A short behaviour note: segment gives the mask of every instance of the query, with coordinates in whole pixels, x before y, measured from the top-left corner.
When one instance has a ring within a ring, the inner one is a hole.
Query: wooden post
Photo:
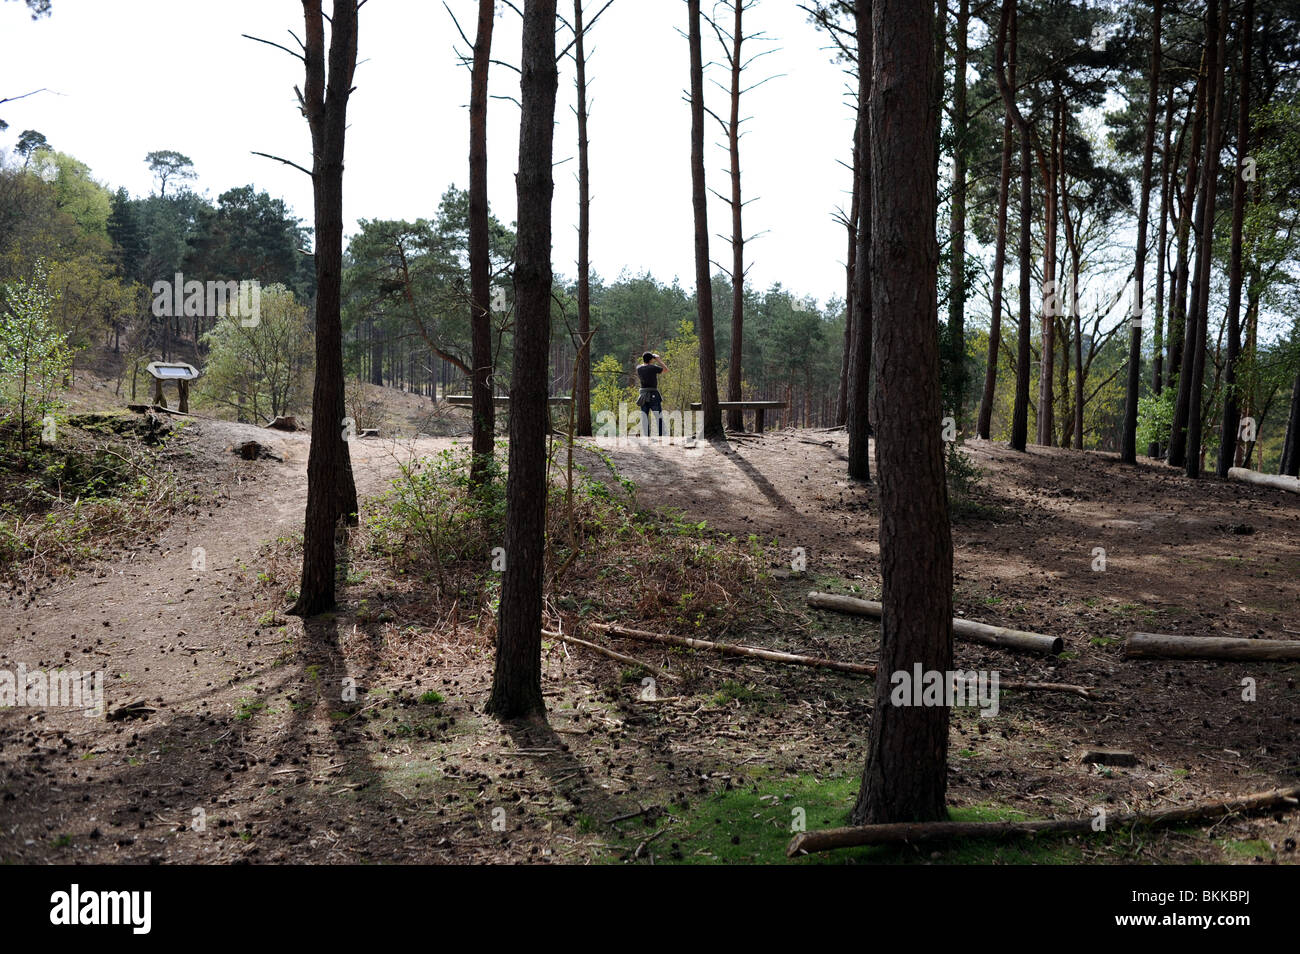
[[[154,378],[154,404],[159,407],[167,407],[163,391],[162,380],[158,378]]]
[[[185,380],[178,381],[179,399],[179,411],[185,414],[189,412],[188,400],[189,396],[189,381]]]
[[[765,409],[760,407],[755,410],[755,433],[760,434],[764,433],[765,417]]]

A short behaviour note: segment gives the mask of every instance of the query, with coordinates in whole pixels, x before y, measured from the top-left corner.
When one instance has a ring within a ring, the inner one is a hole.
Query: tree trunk
[[[1258,266],[1247,267],[1247,275],[1244,282],[1247,301],[1245,325],[1245,340],[1244,353],[1249,366],[1254,366],[1257,356],[1258,317],[1261,291],[1258,279]],[[1258,376],[1250,375],[1246,390],[1244,412],[1249,415],[1254,415],[1255,409],[1259,407]],[[1244,441],[1239,446],[1239,466],[1248,467],[1258,439],[1258,426],[1254,440]],[[1258,197],[1258,181],[1252,190]]]
[[[344,437],[345,404],[341,317],[341,279],[343,246],[342,189],[347,104],[356,63],[358,6],[357,0],[334,0],[331,22],[327,73],[323,18],[320,0],[304,0],[305,29],[303,106],[311,133],[313,152],[312,172],[315,226],[316,308],[316,364],[312,408],[312,432],[307,468],[308,486],[300,592],[291,612],[306,618],[335,606],[335,533],[340,518],[355,524],[358,507],[348,445]]]
[[[873,327],[880,472],[880,553],[883,612],[879,669],[867,760],[853,818],[854,824],[937,820],[945,817],[949,712],[945,706],[894,707],[890,674],[912,671],[913,666],[944,673],[952,668],[952,552],[943,455],[936,289],[938,262],[935,215],[936,185],[933,157],[938,108],[931,98],[935,57],[933,5],[905,0],[874,0],[872,15],[873,56],[869,116],[872,178],[890,185],[871,193],[872,245],[869,261],[874,312],[891,316]]]
[[[481,485],[494,453],[495,416],[492,349],[490,240],[487,171],[487,114],[491,44],[494,22],[494,0],[479,0],[478,22],[472,62],[470,110],[469,262],[471,306],[471,371],[470,378],[472,427],[471,450],[471,485]]]
[[[1004,67],[1006,40],[1009,32],[1013,51],[1016,46],[1016,0],[1003,0],[995,49],[995,77],[1007,111],[1015,125],[1020,138],[1019,281],[1019,309],[1016,382],[1010,447],[1023,452],[1027,444],[1027,417],[1029,400],[1032,321],[1030,302],[1032,280],[1031,273],[1032,157],[1029,126],[1015,104],[1014,90],[1009,84]]]
[[[699,366],[703,423],[702,436],[708,440],[723,440],[725,436],[718,400],[712,292],[711,284],[707,214],[707,194],[704,161],[704,122],[703,71],[700,14],[700,0],[688,0],[691,102],[692,117],[691,136],[692,199],[694,215],[694,240],[698,318]]]
[[[873,207],[870,105],[872,75],[871,67],[873,44],[870,1],[856,6],[856,31],[858,39],[858,180],[857,184],[861,213],[857,231],[857,247],[855,255],[853,335],[850,347],[849,396],[846,425],[848,441],[848,474],[850,478],[866,481],[871,477],[870,454],[870,390],[873,338],[873,317],[871,252],[873,227]]]
[[[953,176],[950,206],[950,254],[948,326],[951,359],[954,363],[953,383],[956,393],[951,396],[952,413],[959,429],[963,418],[966,381],[964,314],[966,300],[965,277],[965,250],[967,175],[967,82],[966,78],[969,10],[969,0],[959,0],[954,49],[954,82],[952,95],[953,149]]]
[[[727,128],[730,163],[732,232],[732,306],[730,356],[727,393],[729,401],[742,401],[742,344],[745,270],[744,265],[744,238],[742,222],[742,201],[739,147],[739,138],[743,27],[742,23],[745,0],[732,0],[734,17],[730,63],[731,70],[730,113]],[[744,432],[743,409],[732,409],[727,412],[726,426],[728,430]]]
[[[510,431],[505,540],[505,567],[500,601],[494,680],[486,711],[500,720],[523,718],[546,719],[541,686],[541,640],[546,518],[546,435],[549,423],[548,394],[550,327],[553,127],[558,76],[555,54],[556,0],[526,0],[524,10],[521,88],[521,118],[517,186],[518,217],[515,274],[515,343],[510,399]]]
[[[996,393],[996,384],[1000,345],[1007,230],[1011,159],[1013,135],[1013,121],[1008,108],[1004,113],[1001,166],[1000,170],[994,264],[993,268],[989,343],[984,386],[977,426],[977,436],[986,440],[990,438],[991,419]],[[1012,41],[1008,69],[1009,85],[1014,90],[1016,70],[1016,44]]]
[[[1180,196],[1178,226],[1176,232],[1176,258],[1171,299],[1172,309],[1169,329],[1167,377],[1166,386],[1172,386],[1181,372],[1182,356],[1186,334],[1187,298],[1190,268],[1190,235],[1195,203],[1194,196],[1199,178],[1201,143],[1204,134],[1206,91],[1205,61],[1203,55],[1195,88],[1189,107],[1192,111],[1188,163]],[[1171,191],[1175,181],[1171,175]]]
[[[1171,187],[1170,179],[1174,165],[1171,155],[1171,137],[1174,102],[1174,91],[1171,86],[1167,98],[1161,156],[1161,197],[1159,234],[1157,246],[1157,272],[1155,290],[1155,319],[1153,339],[1152,390],[1157,397],[1162,393],[1164,368],[1163,363],[1165,304],[1166,255],[1168,248],[1168,222]],[[1149,459],[1159,459],[1161,452],[1159,441],[1150,441],[1147,451]]]
[[[1071,445],[1076,449],[1083,449],[1083,416],[1084,394],[1081,323],[1079,312],[1078,286],[1080,271],[1080,249],[1070,213],[1070,199],[1065,150],[1066,114],[1064,100],[1058,100],[1057,110],[1060,133],[1057,142],[1060,192],[1059,207],[1065,234],[1066,250],[1070,257],[1070,277],[1065,295],[1068,308],[1058,329],[1062,341],[1061,390],[1068,413],[1063,415],[1061,446]],[[1071,347],[1073,347],[1074,383],[1073,401],[1070,396]]]
[[[1130,318],[1130,334],[1125,412],[1123,426],[1121,458],[1124,463],[1136,464],[1136,437],[1141,370],[1142,327],[1145,307],[1144,278],[1156,117],[1158,104],[1161,52],[1161,34],[1162,0],[1154,0],[1152,26],[1151,54],[1147,111],[1146,115],[1134,277],[1134,295]]]
[[[850,373],[852,342],[856,310],[856,267],[857,235],[861,216],[860,171],[861,158],[859,149],[861,114],[860,109],[858,119],[855,125],[852,154],[852,172],[853,176],[850,212],[846,224],[847,238],[845,320],[844,347],[841,364],[835,421],[836,426],[846,426],[850,393]]]
[[[579,214],[578,235],[578,279],[577,300],[578,322],[577,365],[573,398],[576,404],[576,433],[580,436],[592,436],[591,403],[590,338],[590,275],[589,252],[590,226],[590,187],[587,126],[588,116],[585,47],[582,0],[574,0],[574,51],[577,97]]]
[[[1036,443],[1045,446],[1053,446],[1055,442],[1054,392],[1055,352],[1055,325],[1060,312],[1062,296],[1056,281],[1057,273],[1057,225],[1059,214],[1057,194],[1058,164],[1056,146],[1057,135],[1061,134],[1058,110],[1054,109],[1047,153],[1043,167],[1044,262],[1043,267],[1044,283],[1041,310],[1040,376],[1038,398]],[[1054,98],[1059,102],[1060,92],[1056,89]]]
[[[1300,476],[1300,373],[1293,384],[1292,397],[1285,440],[1279,474],[1286,476],[1295,477]]]
[[[376,320],[372,318],[368,324],[370,342],[369,355],[369,381],[373,385],[382,387],[383,383],[382,367],[383,347],[383,339],[378,329]]]
[[[1192,478],[1199,478],[1201,470],[1203,391],[1205,359],[1207,351],[1208,311],[1213,259],[1213,235],[1215,219],[1215,197],[1221,137],[1227,5],[1219,0],[1209,0],[1207,8],[1207,48],[1211,49],[1210,88],[1208,92],[1209,115],[1202,174],[1201,219],[1197,250],[1198,254],[1197,275],[1194,285],[1196,296],[1193,318],[1189,318],[1189,332],[1194,331],[1195,346],[1184,350],[1184,372],[1190,372],[1186,390],[1180,384],[1179,401],[1185,408],[1185,463],[1187,475]],[[1175,413],[1175,437],[1179,432],[1179,417]]]
[[[1234,178],[1227,320],[1227,338],[1225,369],[1225,386],[1220,448],[1217,465],[1217,475],[1224,479],[1235,464],[1239,426],[1238,365],[1240,350],[1240,316],[1244,214],[1246,201],[1245,164],[1249,146],[1250,116],[1250,87],[1254,0],[1245,0],[1238,37],[1241,48],[1241,71],[1239,77],[1238,138],[1236,148],[1237,160]]]

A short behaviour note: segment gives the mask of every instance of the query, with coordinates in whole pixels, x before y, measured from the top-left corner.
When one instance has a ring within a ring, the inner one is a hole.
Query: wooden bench
[[[720,401],[719,408],[723,411],[734,410],[738,409],[742,411],[751,410],[755,411],[755,433],[763,433],[765,424],[765,412],[770,409],[784,409],[788,407],[788,401]],[[695,402],[691,404],[692,411],[698,411],[702,409],[702,402]]]

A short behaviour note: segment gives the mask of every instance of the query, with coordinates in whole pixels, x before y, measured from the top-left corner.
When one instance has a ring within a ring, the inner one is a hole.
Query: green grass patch
[[[1228,861],[1252,860],[1257,857],[1267,860],[1273,859],[1275,853],[1267,841],[1262,839],[1242,840],[1233,840],[1225,839],[1216,841],[1216,843]]]
[[[249,720],[257,713],[267,709],[267,703],[248,699],[241,699],[236,712],[236,719],[243,721]]]
[[[655,830],[671,827],[642,853],[654,852],[656,864],[834,864],[857,863],[884,864],[1077,864],[1085,861],[1083,848],[1103,837],[1108,845],[1115,834],[998,840],[978,839],[911,846],[870,846],[787,859],[785,852],[800,823],[807,830],[845,826],[861,781],[857,776],[821,779],[807,775],[762,778],[749,785],[671,806]],[[1004,806],[985,804],[951,809],[951,820],[989,822],[1026,819],[1026,814]],[[630,826],[620,841],[628,853],[655,831]],[[1118,849],[1125,843],[1122,838],[1114,843]]]

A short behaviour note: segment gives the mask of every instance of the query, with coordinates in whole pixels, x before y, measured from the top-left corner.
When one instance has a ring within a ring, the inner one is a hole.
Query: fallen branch
[[[1063,638],[1046,636],[962,619],[954,618],[953,623],[954,636],[964,640],[1009,649],[1058,655],[1063,649]],[[810,606],[880,619],[883,612],[882,603],[852,597],[813,591],[808,594],[807,601]]]
[[[1300,660],[1300,640],[1251,639],[1228,637],[1210,637],[1176,636],[1135,632],[1125,642],[1125,656],[1137,658],[1169,658],[1291,661]]]
[[[1230,479],[1266,487],[1300,493],[1300,479],[1283,475],[1270,475],[1247,469],[1246,468],[1229,468],[1228,475]]]
[[[875,675],[876,666],[867,664],[844,662],[741,645],[715,642],[668,634],[662,634],[610,624],[592,623],[592,628],[617,636],[637,640],[714,651],[722,654],[765,659],[771,661],[823,668],[862,675]]]
[[[959,838],[1001,838],[1026,835],[1072,833],[1092,833],[1098,819],[1083,818],[1036,821],[896,823],[837,828],[800,833],[792,839],[787,849],[787,856],[873,844],[896,844]],[[1300,784],[1242,797],[1152,813],[1131,813],[1105,817],[1105,828],[1142,827],[1151,828],[1208,821],[1234,813],[1248,814],[1300,803]]]
[[[558,632],[543,629],[542,633],[546,638],[558,639],[569,644],[580,646],[626,665],[639,666],[661,678],[668,681],[677,681],[677,677],[657,666],[617,652],[597,644]]]
[[[714,651],[722,654],[764,659],[770,661],[800,665],[874,677],[877,673],[877,666],[873,664],[854,663],[764,649],[737,644],[714,642],[669,634],[654,633],[613,624],[591,623],[592,628],[617,636],[637,640]],[[999,680],[999,688],[1026,691],[1054,691],[1072,693],[1088,699],[1093,698],[1091,688],[1080,685],[1012,680]]]

